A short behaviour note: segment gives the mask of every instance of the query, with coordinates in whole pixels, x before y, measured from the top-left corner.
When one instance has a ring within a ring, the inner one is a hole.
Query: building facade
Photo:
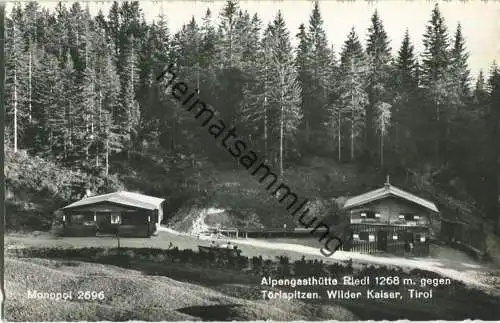
[[[163,218],[163,207],[164,199],[158,198],[136,193],[122,191],[113,193],[89,197],[73,203],[61,209],[64,213],[63,220],[64,234],[70,236],[88,236],[104,234],[119,234],[120,236],[149,237],[156,232]]]
[[[350,220],[352,239],[344,246],[344,250],[358,251],[368,253],[386,252],[398,254],[417,255],[427,255],[429,251],[429,242],[440,233],[440,223],[439,212],[435,204],[398,188],[392,185],[387,181],[383,187],[351,198],[346,201],[344,208],[348,213]]]

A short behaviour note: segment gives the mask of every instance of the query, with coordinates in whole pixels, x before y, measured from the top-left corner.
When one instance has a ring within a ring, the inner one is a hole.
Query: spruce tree
[[[485,100],[488,94],[487,91],[487,86],[483,70],[481,69],[478,74],[478,75],[474,89],[473,94],[474,104],[479,105],[481,105]]]
[[[414,51],[414,47],[410,39],[408,30],[406,30],[402,43],[394,63],[394,75],[392,88],[395,94],[392,101],[393,108],[391,134],[394,150],[401,164],[405,167],[409,166],[408,163],[417,157],[416,140],[419,135],[417,126],[421,113],[420,103],[418,99],[418,63]]]
[[[18,5],[12,9],[11,19],[7,19],[6,24],[6,42],[5,47],[6,55],[6,84],[5,88],[6,96],[6,106],[7,116],[6,120],[11,126],[13,133],[11,134],[14,153],[18,150],[20,145],[24,140],[24,135],[29,123],[29,116],[28,105],[30,104],[28,74],[28,63],[29,59],[25,49],[25,43],[23,37],[23,12],[21,7]]]
[[[320,13],[319,2],[315,1],[314,6],[309,21],[308,31],[306,35],[308,51],[307,52],[309,63],[307,67],[310,71],[311,78],[309,82],[301,84],[308,89],[304,92],[310,97],[306,100],[309,104],[302,106],[307,118],[308,129],[314,129],[315,142],[319,143],[324,142],[321,138],[326,138],[326,125],[328,100],[331,90],[331,78],[334,65],[333,54],[329,47],[324,27],[324,23]]]
[[[457,26],[456,31],[454,37],[453,47],[451,50],[450,56],[451,62],[450,62],[452,82],[452,87],[458,100],[463,102],[464,98],[470,95],[470,90],[469,86],[470,78],[470,72],[468,68],[468,60],[469,54],[466,50],[465,45],[465,40],[463,37],[462,30],[460,22]]]
[[[241,37],[250,27],[250,20],[249,16],[240,10],[238,1],[229,0],[226,3],[219,16],[219,24],[217,34],[216,50],[217,52],[215,61],[218,67],[217,79],[215,90],[216,93],[214,102],[224,119],[231,124],[236,126],[242,122],[240,109],[242,100],[244,99],[243,92],[245,81],[245,75],[244,64],[242,58],[244,43],[248,40]],[[235,161],[236,168],[240,165]]]
[[[312,81],[312,70],[311,68],[312,64],[310,52],[311,48],[304,24],[299,25],[299,31],[296,36],[298,39],[298,44],[296,52],[296,65],[298,73],[298,77],[302,90],[302,102],[301,104],[304,115],[303,122],[303,130],[306,143],[309,144],[311,138],[312,118],[313,118],[311,109],[314,99],[311,87]]]
[[[375,107],[376,117],[375,127],[380,137],[380,167],[383,168],[384,166],[384,143],[387,132],[391,122],[391,110],[392,106],[387,103],[382,101],[378,101]]]
[[[271,66],[274,49],[274,38],[272,32],[273,26],[269,24],[263,32],[262,40],[260,38],[255,65],[255,70],[251,73],[244,86],[243,92],[244,98],[241,106],[242,116],[242,120],[251,133],[249,135],[253,142],[259,147],[264,156],[264,160],[267,162],[269,156],[270,112],[270,107],[269,100],[271,96],[272,82],[273,82]]]
[[[108,176],[110,168],[110,159],[111,155],[121,152],[124,148],[121,133],[121,125],[117,122],[116,113],[121,108],[119,99],[120,95],[120,85],[119,76],[113,61],[113,55],[115,51],[112,44],[108,44],[103,52],[100,62],[98,81],[98,123],[99,127],[98,136],[98,147],[101,147],[104,157],[104,172]]]
[[[370,157],[374,154],[373,149],[376,136],[374,131],[378,129],[381,136],[386,134],[375,124],[382,125],[375,120],[386,120],[387,110],[391,105],[388,85],[391,72],[389,68],[389,64],[391,59],[389,40],[377,11],[371,17],[371,25],[368,30],[368,38],[366,52],[368,60],[369,68],[367,89],[368,99],[368,103],[366,109],[365,149]],[[382,149],[379,155],[383,155]]]
[[[33,71],[37,62],[38,45],[37,34],[37,17],[39,14],[39,10],[38,3],[34,2],[29,2],[24,9],[22,28],[25,42],[23,48],[26,52],[28,67],[28,73],[27,77],[28,87],[28,98],[26,103],[28,116],[28,122],[31,128],[32,121],[33,105]],[[31,138],[27,138],[28,142]]]
[[[47,41],[45,45],[45,50],[50,53],[56,56],[58,59],[60,66],[63,66],[66,59],[69,48],[68,26],[69,22],[69,14],[65,5],[61,2],[59,2],[55,9],[55,12],[49,16],[48,22],[48,26],[46,36]]]
[[[301,90],[297,78],[297,73],[294,64],[294,60],[288,32],[282,15],[280,10],[274,20],[271,31],[272,47],[271,65],[270,68],[272,82],[269,91],[270,96],[267,100],[270,105],[270,113],[272,129],[274,134],[278,139],[278,156],[277,160],[279,165],[280,173],[283,174],[285,154],[287,150],[291,150],[294,140],[302,115],[300,107],[301,96]]]
[[[469,55],[466,50],[465,43],[462,33],[461,25],[459,23],[455,33],[453,45],[450,52],[450,57],[449,76],[450,80],[448,92],[448,111],[446,141],[446,157],[449,162],[451,167],[458,170],[463,168],[466,173],[466,169],[474,162],[464,163],[465,160],[470,159],[471,155],[465,158],[461,157],[471,144],[468,137],[480,134],[475,127],[481,119],[481,112],[475,109],[473,104],[471,96],[469,83],[470,79],[467,59]]]
[[[354,28],[352,28],[344,44],[341,55],[339,94],[339,108],[341,113],[347,120],[349,124],[349,148],[351,162],[355,157],[355,152],[357,148],[356,142],[362,133],[364,127],[366,112],[366,105],[368,101],[366,90],[366,77],[368,70],[365,54]],[[343,128],[343,118],[339,123],[341,128]]]
[[[222,64],[221,66],[225,68],[229,68],[233,67],[234,63],[239,61],[239,57],[236,55],[240,52],[236,40],[235,30],[238,20],[239,4],[237,0],[228,0],[225,5],[220,14],[220,22],[218,32],[220,39],[217,50],[218,54],[218,61]]]
[[[137,126],[139,125],[140,115],[139,106],[135,94],[135,87],[137,75],[137,53],[135,53],[133,36],[131,35],[127,43],[123,48],[120,57],[121,66],[120,75],[120,107],[119,112],[115,114],[114,119],[120,130],[119,133],[121,134],[122,144],[126,148],[128,159],[132,155],[130,155],[137,132]]]
[[[213,87],[213,78],[215,74],[215,67],[214,61],[216,58],[216,48],[217,36],[213,22],[212,12],[208,8],[202,20],[201,31],[200,58],[200,64],[206,72],[205,77],[212,81],[207,84],[205,84],[204,88]],[[258,38],[258,29],[256,31],[257,36]]]
[[[424,49],[422,65],[422,83],[429,95],[431,104],[434,108],[434,113],[428,116],[428,122],[432,124],[435,153],[435,161],[439,163],[442,161],[442,153],[445,149],[444,145],[446,141],[447,128],[446,121],[449,116],[446,107],[447,100],[449,95],[450,69],[450,63],[449,38],[447,27],[437,4],[436,3],[424,35]]]
[[[121,26],[122,22],[121,17],[121,9],[119,4],[117,1],[113,1],[113,3],[110,9],[108,14],[107,27],[108,27],[107,32],[110,36],[111,40],[114,42],[113,47],[115,51],[115,55],[118,55],[121,46]]]
[[[402,43],[400,48],[395,62],[396,68],[396,76],[398,83],[402,83],[402,88],[407,89],[414,89],[415,86],[418,85],[418,77],[417,73],[418,63],[414,51],[414,46],[411,41],[409,35],[408,29],[406,29]]]

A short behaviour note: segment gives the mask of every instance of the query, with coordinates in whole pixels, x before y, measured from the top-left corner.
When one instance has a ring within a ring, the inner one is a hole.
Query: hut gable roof
[[[345,209],[351,208],[359,206],[378,200],[384,199],[388,197],[398,197],[428,209],[434,212],[439,213],[438,209],[434,203],[424,199],[400,189],[387,183],[384,187],[359,195],[348,199],[344,205]]]
[[[68,209],[90,205],[105,202],[122,205],[134,207],[151,210],[157,209],[164,200],[165,199],[158,198],[137,193],[122,191],[101,195],[89,197],[83,199],[73,203],[63,208],[64,209]]]

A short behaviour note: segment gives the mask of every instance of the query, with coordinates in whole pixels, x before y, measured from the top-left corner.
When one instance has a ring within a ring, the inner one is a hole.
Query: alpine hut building
[[[343,207],[347,212],[350,222],[352,238],[343,249],[368,253],[386,252],[390,253],[412,255],[429,255],[429,243],[440,231],[440,220],[439,211],[434,203],[398,188],[389,183],[389,177],[387,177],[386,183],[380,188],[351,198],[346,201]]]
[[[63,225],[65,235],[87,235],[114,234],[119,230],[120,236],[149,237],[155,233],[160,224],[163,219],[163,207],[164,199],[131,192],[120,191],[108,194],[86,197],[62,208],[63,214]]]

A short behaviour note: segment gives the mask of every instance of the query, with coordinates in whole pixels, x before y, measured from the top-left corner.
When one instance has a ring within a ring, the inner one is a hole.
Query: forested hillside
[[[120,187],[166,197],[170,211],[196,203],[244,209],[269,225],[284,222],[285,210],[265,209],[270,203],[259,189],[231,189],[225,198],[221,188],[253,181],[199,126],[198,122],[179,107],[179,103],[166,94],[156,78],[171,62],[176,64],[180,79],[199,91],[199,96],[231,123],[275,170],[314,199],[350,195],[381,184],[386,174],[391,174],[391,182],[418,190],[425,196],[446,196],[443,201],[455,200],[467,205],[468,215],[495,223],[498,219],[498,124],[500,108],[500,71],[493,61],[490,71],[469,71],[467,45],[460,26],[448,26],[437,5],[430,13],[423,39],[410,39],[407,32],[396,55],[392,55],[391,40],[378,13],[373,11],[369,30],[351,30],[341,48],[332,48],[327,38],[319,5],[315,3],[307,25],[287,26],[281,13],[277,12],[273,21],[262,21],[258,15],[241,10],[237,1],[226,2],[222,12],[207,12],[202,21],[190,20],[179,30],[168,30],[166,19],[175,12],[160,14],[153,23],[146,22],[139,2],[114,2],[109,11],[92,16],[85,3],[59,4],[53,13],[36,2],[15,6],[7,19],[6,42],[6,147],[14,155],[21,150],[28,152],[25,158],[9,158],[6,164],[22,162],[50,163],[53,172],[77,170],[96,180],[87,181],[92,191],[102,192]],[[423,41],[425,51],[417,57],[413,43]],[[298,47],[292,48],[291,39],[298,38]],[[66,193],[59,204],[73,198]],[[319,159],[322,167],[310,167]],[[34,177],[39,167],[31,167]],[[104,184],[110,177],[113,185]],[[19,212],[7,216],[24,216]]]

